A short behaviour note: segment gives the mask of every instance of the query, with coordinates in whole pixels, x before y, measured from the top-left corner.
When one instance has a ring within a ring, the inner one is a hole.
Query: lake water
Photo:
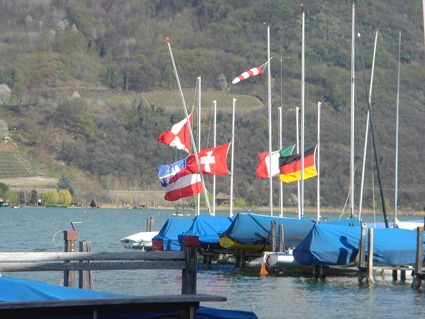
[[[323,280],[316,280],[308,274],[300,275],[274,275],[263,277],[259,276],[258,270],[238,270],[232,264],[208,267],[199,267],[197,292],[226,296],[229,301],[222,303],[203,303],[203,306],[254,311],[260,319],[305,318],[425,318],[425,294],[424,289],[418,291],[411,288],[411,278],[409,273],[406,281],[394,281],[389,277],[377,277],[375,284],[358,283],[356,276],[329,276]],[[88,209],[78,208],[18,208],[14,209],[0,208],[1,225],[0,238],[0,251],[63,251],[63,230],[72,230],[71,222],[75,222],[75,226],[79,233],[79,240],[91,240],[92,251],[127,251],[121,246],[120,238],[145,230],[147,218],[154,217],[154,230],[159,230],[173,211],[167,210]],[[93,272],[95,290],[133,295],[172,294],[180,294],[180,270],[132,270],[130,271],[115,271]],[[55,284],[61,284],[62,273],[9,273],[4,275],[45,281]],[[322,214],[322,217],[332,219],[339,218],[338,214]],[[400,220],[421,219],[411,216],[399,216]],[[366,221],[373,221],[373,215],[363,215]],[[314,215],[306,214],[306,218],[314,218]],[[216,215],[228,215],[225,211]],[[295,216],[288,213],[287,217]]]

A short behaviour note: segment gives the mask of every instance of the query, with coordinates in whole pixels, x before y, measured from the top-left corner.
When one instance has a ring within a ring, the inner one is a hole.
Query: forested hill
[[[257,153],[268,150],[267,72],[272,72],[273,149],[278,149],[278,107],[283,109],[283,146],[295,143],[295,110],[301,102],[301,16],[305,9],[305,148],[317,144],[317,104],[321,101],[321,204],[327,206],[343,206],[349,190],[350,119],[350,91],[352,0],[305,1],[302,8],[297,1],[247,0],[191,0],[117,1],[113,0],[79,1],[52,0],[14,1],[2,0],[0,4],[0,84],[7,84],[12,92],[1,97],[0,118],[8,127],[8,133],[36,170],[52,176],[69,175],[79,196],[91,196],[93,192],[113,190],[161,190],[155,168],[187,155],[156,141],[157,136],[182,119],[184,113],[165,37],[169,37],[188,107],[196,106],[197,78],[202,78],[202,145],[212,146],[212,100],[218,100],[217,144],[231,140],[231,119],[232,99],[237,98],[235,134],[235,195],[250,205],[268,205],[268,181],[256,179]],[[425,150],[423,142],[425,66],[422,1],[370,1],[356,1],[356,31],[362,35],[356,42],[356,93],[355,97],[356,183],[355,190],[357,199],[362,169],[367,103],[366,95],[369,91],[375,34],[379,29],[372,95],[372,119],[384,192],[390,206],[394,201],[397,87],[399,32],[401,36],[399,143],[399,206],[405,208],[422,209],[424,205]],[[251,78],[235,85],[231,84],[232,79],[244,71],[267,62],[267,25],[270,29],[271,66],[264,76]],[[372,178],[376,173],[370,141],[365,179],[365,206],[372,206]],[[314,205],[316,198],[316,179],[306,180],[306,203]],[[284,189],[286,204],[293,204],[297,185],[289,183]],[[229,176],[218,178],[218,191],[229,193]],[[274,191],[278,194],[278,184],[275,180]],[[211,180],[207,178],[207,188],[211,189]]]

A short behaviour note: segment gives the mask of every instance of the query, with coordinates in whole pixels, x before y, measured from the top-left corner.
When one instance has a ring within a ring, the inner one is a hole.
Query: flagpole
[[[204,191],[206,201],[208,210],[210,215],[211,215],[211,210],[204,179],[202,172],[200,168],[200,164],[198,154],[192,130],[191,124],[189,120],[189,115],[188,113],[186,104],[182,90],[179,78],[178,73],[174,59],[170,43],[168,41],[168,37],[167,39],[167,43],[169,50],[175,74],[178,87],[181,99],[184,109],[185,114],[187,119],[187,122],[191,139],[191,143],[193,146],[196,161],[202,184]]]
[[[299,139],[300,141],[299,134],[299,116],[300,108],[298,107],[296,107],[296,145],[297,149],[296,151],[298,155],[300,152]],[[301,211],[300,192],[300,180],[298,180],[297,183],[297,206],[298,212],[297,210],[298,215],[298,219],[301,219]]]
[[[269,143],[269,167],[271,171],[272,163],[272,126],[271,119],[272,115],[271,108],[271,69],[270,64],[271,60],[270,55],[270,27],[268,24],[267,29],[267,43],[268,65],[268,121]],[[269,186],[270,190],[269,194],[270,214],[272,217],[273,215],[273,190],[272,179],[272,175],[270,172],[269,177]]]
[[[281,150],[283,146],[282,143],[282,107],[279,107],[279,150]],[[280,181],[280,217],[283,217],[283,183],[284,182]]]
[[[197,79],[198,83],[198,149],[201,150],[201,79],[200,75]],[[197,214],[199,217],[200,213],[200,201],[201,195],[202,194],[198,193],[197,198],[198,198],[197,207]]]
[[[216,176],[214,173],[213,178],[213,214],[211,215],[215,216],[216,206]],[[217,102],[215,99],[213,102],[214,124],[214,149],[216,146],[216,116]]]
[[[305,106],[305,98],[304,100],[305,92],[305,40],[304,42],[305,34],[305,13],[304,6],[305,5],[301,4],[302,10],[302,56],[301,54],[302,60],[302,64],[301,95],[301,148],[300,152],[301,156],[301,197],[301,212],[300,218],[304,220],[304,147],[305,149],[304,142],[304,128]]]
[[[320,124],[321,106],[321,102],[318,102],[318,123],[317,128],[318,126],[317,139],[317,221],[320,221]]]
[[[398,68],[397,87],[397,91],[396,124],[396,140],[395,161],[395,191],[394,212],[394,218],[397,219],[398,207],[398,166],[399,144],[399,100],[400,93],[399,95],[400,81],[400,63],[401,41],[401,31],[399,31],[399,38],[398,59]]]
[[[233,218],[233,190],[234,170],[234,143],[235,137],[235,111],[237,99],[233,98],[232,118],[232,135],[231,162],[231,176],[230,195],[230,205],[229,216]]]

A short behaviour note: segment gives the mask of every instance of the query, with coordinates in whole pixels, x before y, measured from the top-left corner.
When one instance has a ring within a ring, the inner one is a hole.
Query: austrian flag
[[[160,142],[164,143],[181,150],[184,150],[190,153],[190,145],[191,141],[190,134],[189,125],[186,118],[173,126],[170,131],[167,131],[160,134],[157,140]],[[190,126],[192,123],[192,113],[189,116]]]
[[[231,174],[227,167],[227,154],[230,146],[230,142],[223,145],[219,146],[215,148],[208,148],[201,150],[198,154],[199,162],[201,170],[203,174],[218,175],[226,175]],[[186,161],[187,169],[193,173],[198,175],[199,171],[197,165],[195,154],[191,154]]]

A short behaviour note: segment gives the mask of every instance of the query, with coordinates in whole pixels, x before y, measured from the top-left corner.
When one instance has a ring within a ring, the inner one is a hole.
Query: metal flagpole
[[[213,214],[211,215],[215,216],[216,204],[216,176],[214,173],[213,178]],[[216,146],[216,116],[217,102],[215,99],[213,102],[214,121],[214,149]]]
[[[302,53],[301,58],[302,56],[302,64],[301,95],[301,148],[300,152],[301,166],[301,191],[300,198],[301,202],[300,206],[301,210],[300,214],[300,218],[304,220],[304,147],[305,149],[304,142],[304,128],[305,106],[305,99],[304,101],[305,93],[305,40],[304,42],[305,34],[305,13],[304,6],[305,5],[301,4],[302,10]]]
[[[267,43],[268,65],[268,121],[269,143],[269,171],[270,169],[269,178],[269,185],[270,191],[269,195],[270,211],[270,215],[273,216],[273,193],[272,176],[271,172],[272,164],[272,126],[271,119],[272,115],[271,106],[271,69],[270,65],[271,61],[270,54],[270,27],[268,24],[267,31]]]
[[[232,118],[232,139],[231,158],[231,176],[230,195],[230,207],[229,216],[233,218],[233,188],[234,170],[234,143],[235,137],[234,139],[235,133],[235,113],[236,103],[237,99],[233,98]]]

